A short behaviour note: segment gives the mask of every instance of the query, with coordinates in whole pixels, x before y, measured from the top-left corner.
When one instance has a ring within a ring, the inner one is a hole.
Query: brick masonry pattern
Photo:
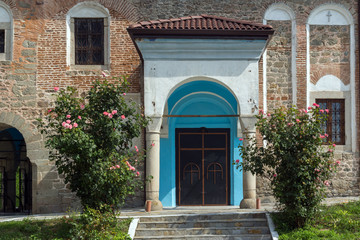
[[[6,124],[18,128],[24,136],[28,149],[28,156],[36,166],[34,197],[34,209],[38,212],[51,212],[66,211],[69,206],[76,207],[78,203],[65,185],[52,163],[47,160],[47,152],[43,145],[43,137],[37,132],[35,120],[52,105],[52,89],[56,86],[76,86],[84,91],[88,88],[91,81],[100,75],[100,71],[91,70],[83,71],[70,70],[66,63],[66,38],[65,17],[68,10],[82,0],[57,1],[53,0],[2,0],[13,12],[14,37],[13,42],[13,60],[0,62],[0,124]],[[257,0],[253,1],[233,0],[216,1],[206,0],[171,1],[167,0],[94,0],[109,9],[111,19],[110,28],[111,52],[109,74],[117,76],[123,74],[129,75],[132,84],[131,93],[143,92],[142,66],[138,54],[126,31],[126,27],[138,21],[169,18],[203,14],[214,15],[238,19],[255,21],[261,23],[266,9],[272,4],[281,1],[273,0]],[[271,21],[274,27],[282,29],[282,32],[277,32],[269,46],[268,57],[267,82],[269,108],[274,107],[277,101],[284,105],[288,105],[291,98],[290,46],[291,42],[291,26],[289,21]],[[322,69],[323,72],[312,72],[312,81],[315,82],[328,71],[322,67],[322,57],[331,52],[331,66],[337,66],[345,84],[349,81],[347,77],[349,72],[347,68],[349,61],[347,56],[349,29],[345,27],[316,26],[311,28],[311,69]],[[323,0],[291,0],[285,2],[296,14],[297,29],[296,68],[298,107],[304,107],[306,102],[306,32],[305,24],[311,10],[322,4],[330,2]],[[358,154],[344,153],[337,156],[343,163],[329,191],[330,196],[345,196],[359,194],[359,163]],[[357,15],[357,0],[334,0],[330,3],[339,3],[349,10],[356,23]],[[264,199],[271,199],[271,193],[263,180],[258,178],[258,196]],[[143,202],[143,195],[141,190],[133,205],[141,206]],[[260,60],[260,101],[262,98],[262,62]],[[358,67],[356,73],[356,94],[359,89]],[[356,44],[356,54],[358,62],[358,48]],[[358,27],[355,23],[355,32],[358,33]],[[319,46],[316,41],[324,41]],[[356,120],[359,126],[359,113]],[[357,94],[357,106],[360,106]]]

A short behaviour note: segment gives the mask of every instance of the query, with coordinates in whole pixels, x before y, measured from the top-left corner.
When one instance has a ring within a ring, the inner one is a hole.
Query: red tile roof
[[[163,19],[152,21],[143,21],[136,24],[131,25],[128,29],[145,29],[168,30],[225,30],[248,31],[264,31],[273,30],[271,26],[252,22],[233,19],[202,14],[203,15],[197,16],[193,16],[176,18],[168,19]]]

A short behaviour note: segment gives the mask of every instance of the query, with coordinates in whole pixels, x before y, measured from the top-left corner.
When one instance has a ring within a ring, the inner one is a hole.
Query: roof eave
[[[213,38],[220,37],[222,38],[227,37],[231,38],[254,39],[266,39],[270,38],[270,36],[274,34],[274,30],[221,30],[213,29],[215,30],[193,29],[186,30],[170,29],[148,29],[126,28],[132,38],[156,37],[175,38]]]

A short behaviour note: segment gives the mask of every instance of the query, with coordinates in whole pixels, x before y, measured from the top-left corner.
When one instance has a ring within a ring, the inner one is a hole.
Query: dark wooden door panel
[[[224,205],[228,204],[228,197],[229,193],[228,188],[228,173],[229,129],[176,129],[177,163],[177,205]]]
[[[204,193],[205,205],[220,204],[227,204],[227,199],[226,164],[226,150],[206,150],[204,154],[204,162],[205,170]]]

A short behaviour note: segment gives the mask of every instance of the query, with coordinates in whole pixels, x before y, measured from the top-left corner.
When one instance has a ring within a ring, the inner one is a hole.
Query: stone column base
[[[151,209],[149,210],[154,211],[162,211],[163,209],[163,207],[161,201],[156,199],[157,200],[148,200],[146,201],[151,201]],[[146,209],[146,205],[145,203],[145,207]]]
[[[240,206],[238,206],[242,209],[255,209],[256,207],[256,199],[250,198],[246,199],[244,199],[240,202]]]

